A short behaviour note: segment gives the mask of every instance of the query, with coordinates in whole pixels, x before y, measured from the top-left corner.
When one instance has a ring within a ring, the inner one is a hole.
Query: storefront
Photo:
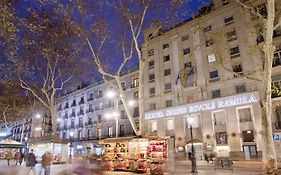
[[[40,160],[43,154],[47,152],[51,152],[54,157],[54,162],[57,163],[67,162],[67,157],[68,159],[67,153],[68,147],[68,143],[66,140],[62,139],[57,136],[47,135],[49,136],[45,136],[33,138],[32,137],[29,141],[29,149],[33,149],[36,156],[38,160]]]
[[[214,153],[219,157],[230,157],[234,159],[256,160],[261,158],[261,129],[260,122],[261,118],[258,92],[252,92],[231,96],[194,103],[190,103],[185,105],[172,107],[154,111],[145,112],[145,118],[148,130],[148,135],[157,135],[161,137],[170,136],[175,138],[175,148],[184,147],[191,140],[190,131],[190,126],[192,126],[193,138],[202,141],[202,144],[197,144],[198,148],[197,152],[198,157],[202,156],[203,152],[201,148],[203,143],[212,148]]]

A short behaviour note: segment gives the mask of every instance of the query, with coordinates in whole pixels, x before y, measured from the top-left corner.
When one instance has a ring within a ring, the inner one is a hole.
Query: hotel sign
[[[251,94],[241,95],[224,98],[220,100],[211,100],[206,102],[202,102],[190,104],[174,107],[169,108],[161,110],[146,112],[144,117],[146,120],[153,119],[161,118],[165,117],[169,117],[178,115],[182,115],[194,113],[204,111],[218,109],[234,106],[247,104],[254,103],[258,102],[259,98],[257,93],[253,94],[252,92]]]

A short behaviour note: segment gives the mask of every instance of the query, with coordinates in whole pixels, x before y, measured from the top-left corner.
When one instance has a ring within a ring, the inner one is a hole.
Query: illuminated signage
[[[173,116],[180,115],[188,114],[203,111],[217,109],[224,108],[232,106],[247,104],[254,103],[258,102],[259,99],[257,93],[248,95],[240,96],[234,96],[222,99],[223,100],[213,100],[206,102],[197,103],[193,104],[189,104],[181,106],[174,107],[156,111],[146,112],[144,118],[147,120]]]

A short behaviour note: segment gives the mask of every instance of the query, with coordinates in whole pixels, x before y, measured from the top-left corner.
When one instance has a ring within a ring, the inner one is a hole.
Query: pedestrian
[[[19,161],[20,165],[22,164],[24,157],[24,155],[22,151],[20,151],[20,157]]]
[[[10,160],[13,159],[13,155],[11,151],[12,150],[8,150],[5,157],[7,161],[8,166],[10,166]]]
[[[32,148],[30,152],[26,154],[25,159],[26,163],[26,167],[30,168],[28,169],[28,173],[31,171],[33,171],[33,175],[36,175],[35,165],[37,164],[36,157],[34,153],[33,154],[33,150]]]
[[[206,160],[209,164],[209,157],[207,153],[205,153],[204,157],[205,155],[205,162]]]
[[[52,154],[48,151],[49,152],[44,153],[42,157],[42,167],[40,172],[39,175],[41,175],[43,168],[44,170],[44,175],[50,175],[50,170],[53,158]]]
[[[17,151],[14,156],[16,164],[15,162],[15,166],[16,165],[19,163],[21,155],[19,151]]]

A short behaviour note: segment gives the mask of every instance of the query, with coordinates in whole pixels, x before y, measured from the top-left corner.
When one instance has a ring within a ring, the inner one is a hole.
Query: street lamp
[[[136,100],[129,100],[128,105],[132,107],[134,106],[136,102],[134,101]]]
[[[70,134],[70,142],[69,149],[70,147],[70,152],[69,155],[71,159],[72,156],[72,148],[73,150],[72,137],[74,136],[74,132],[72,131],[68,134]]]
[[[193,118],[191,117],[189,117],[188,120],[188,122],[190,126],[191,142],[191,162],[192,166],[191,171],[193,173],[197,172],[197,168],[196,161],[195,152],[193,142],[193,135],[192,128],[193,130],[192,126],[193,122]]]

